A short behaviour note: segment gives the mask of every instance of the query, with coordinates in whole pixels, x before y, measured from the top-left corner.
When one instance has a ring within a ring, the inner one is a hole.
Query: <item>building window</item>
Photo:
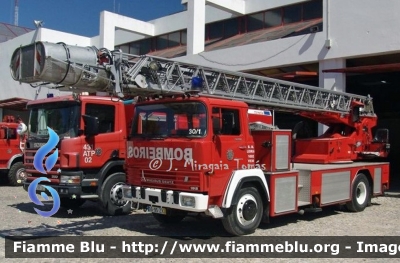
[[[322,13],[323,5],[322,0],[312,0],[303,3],[277,8],[243,16],[215,22],[211,23],[205,25],[205,40],[215,40],[227,38],[243,33],[275,27],[281,26],[287,24],[315,19],[322,18]],[[138,55],[144,55],[154,51],[162,50],[187,44],[187,34],[186,30],[182,30],[162,35],[137,41],[136,41],[116,47],[127,53]]]
[[[171,33],[168,35],[169,37],[168,41],[169,39],[168,46],[169,48],[179,46],[181,42],[181,32],[178,31],[178,32]]]
[[[129,45],[128,44],[126,45],[122,45],[118,48],[121,49],[122,52],[126,53],[130,53],[129,49]]]
[[[284,24],[299,22],[302,20],[302,5],[292,5],[290,6],[284,7],[284,20],[283,18]]]
[[[238,18],[232,18],[234,19],[223,20],[225,21],[220,21],[206,25],[205,32],[205,38],[206,40],[210,40],[224,38],[228,38],[238,34],[240,31],[239,32],[240,24],[240,19]]]
[[[156,39],[156,50],[160,50],[168,48],[168,35],[161,35],[163,36],[158,36]]]
[[[185,31],[181,31],[181,43],[182,45],[186,45],[187,43],[187,34],[186,29]]]
[[[207,35],[208,39],[213,39],[222,38],[223,36],[223,21],[221,21],[219,22],[213,23],[208,25]]]
[[[185,30],[174,32],[158,36],[137,41],[132,42],[127,45],[116,46],[116,49],[122,49],[123,52],[138,55],[144,55],[154,51],[175,47],[182,45],[186,45],[186,38],[187,34]]]
[[[146,54],[152,51],[152,43],[151,39],[145,39],[140,41],[140,55]]]
[[[136,42],[134,42],[130,44],[129,49],[129,53],[135,55],[140,55],[140,43]]]
[[[312,2],[307,2],[303,4],[303,20],[308,20],[320,18],[322,17],[323,8],[322,3],[322,1],[310,1]]]
[[[260,12],[262,13],[258,13],[250,15],[247,16],[247,30],[249,31],[253,31],[261,29],[265,28],[264,27],[264,12]]]
[[[265,28],[275,27],[278,26],[282,25],[282,10],[280,7],[279,9],[275,9],[266,11],[265,14]]]
[[[239,32],[239,20],[236,18],[234,19],[225,20],[224,25],[224,37],[226,38],[231,37],[238,34]]]

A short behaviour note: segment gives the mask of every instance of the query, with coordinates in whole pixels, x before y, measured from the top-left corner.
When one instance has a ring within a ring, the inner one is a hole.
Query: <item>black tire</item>
[[[166,215],[154,213],[152,213],[154,218],[161,224],[175,224],[179,223],[186,217],[187,213],[183,211],[178,211],[174,209],[167,209],[167,213]]]
[[[65,198],[60,198],[60,206],[63,208],[67,209],[74,208],[78,208],[84,204],[86,200],[84,199],[75,199],[67,198],[63,197]]]
[[[250,234],[254,232],[260,224],[262,218],[263,212],[263,205],[262,200],[259,193],[256,188],[252,187],[241,188],[238,194],[238,200],[237,204],[233,206],[229,209],[227,214],[222,220],[223,225],[226,231],[231,234],[237,236]]]
[[[347,202],[346,206],[349,211],[356,212],[360,212],[364,210],[368,205],[370,201],[371,194],[371,190],[368,179],[367,178],[364,174],[361,173],[356,176],[352,188],[351,201]]]
[[[124,202],[121,200],[122,196],[122,190],[120,186],[124,185],[126,181],[126,176],[123,172],[119,172],[112,174],[106,178],[101,187],[101,191],[99,195],[100,197],[101,206],[106,214],[111,216],[128,214],[132,211],[130,202]]]
[[[25,177],[25,168],[22,162],[15,162],[11,167],[8,173],[8,181],[11,186],[21,186]]]

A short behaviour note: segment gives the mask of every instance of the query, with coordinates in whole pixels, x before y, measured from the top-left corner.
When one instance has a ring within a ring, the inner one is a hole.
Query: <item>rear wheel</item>
[[[352,192],[351,201],[347,202],[346,205],[347,209],[354,212],[361,212],[367,207],[371,197],[371,190],[367,177],[363,174],[361,173],[357,175],[357,176],[352,187]]]
[[[25,180],[26,174],[25,168],[22,162],[15,162],[11,167],[8,173],[8,180],[10,185],[15,186],[21,186],[23,183],[24,178]]]
[[[182,211],[178,211],[174,209],[167,209],[167,213],[166,215],[154,213],[152,213],[154,218],[161,224],[176,224],[180,222],[185,218],[187,213]]]
[[[236,236],[249,234],[253,233],[260,223],[262,218],[263,210],[263,205],[262,200],[259,193],[256,188],[252,187],[241,188],[238,194],[238,200],[237,204],[232,207],[228,212],[227,216],[222,219],[223,226],[227,232]]]
[[[122,200],[122,187],[125,183],[126,177],[125,173],[119,172],[110,175],[103,183],[101,189],[100,198],[101,204],[103,209],[106,214],[111,216],[118,215],[128,214],[131,210],[130,202]]]

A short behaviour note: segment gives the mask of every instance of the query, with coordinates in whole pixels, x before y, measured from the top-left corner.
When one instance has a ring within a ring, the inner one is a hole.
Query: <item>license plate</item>
[[[45,187],[41,185],[37,185],[37,189],[35,190],[42,192],[46,191]]]
[[[166,212],[166,209],[161,207],[152,206],[148,206],[147,209],[148,213],[149,212],[160,214],[164,214],[165,216]]]

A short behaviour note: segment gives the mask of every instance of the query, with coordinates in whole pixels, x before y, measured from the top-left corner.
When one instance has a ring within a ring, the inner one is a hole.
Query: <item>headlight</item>
[[[132,198],[132,193],[130,185],[129,187],[122,187],[123,198]]]
[[[180,198],[180,202],[182,206],[193,207],[194,209],[195,205],[195,198],[191,196],[181,196]]]
[[[73,184],[73,185],[77,184],[79,185],[81,181],[81,180],[80,176],[69,176],[61,175],[60,180],[60,184]]]

